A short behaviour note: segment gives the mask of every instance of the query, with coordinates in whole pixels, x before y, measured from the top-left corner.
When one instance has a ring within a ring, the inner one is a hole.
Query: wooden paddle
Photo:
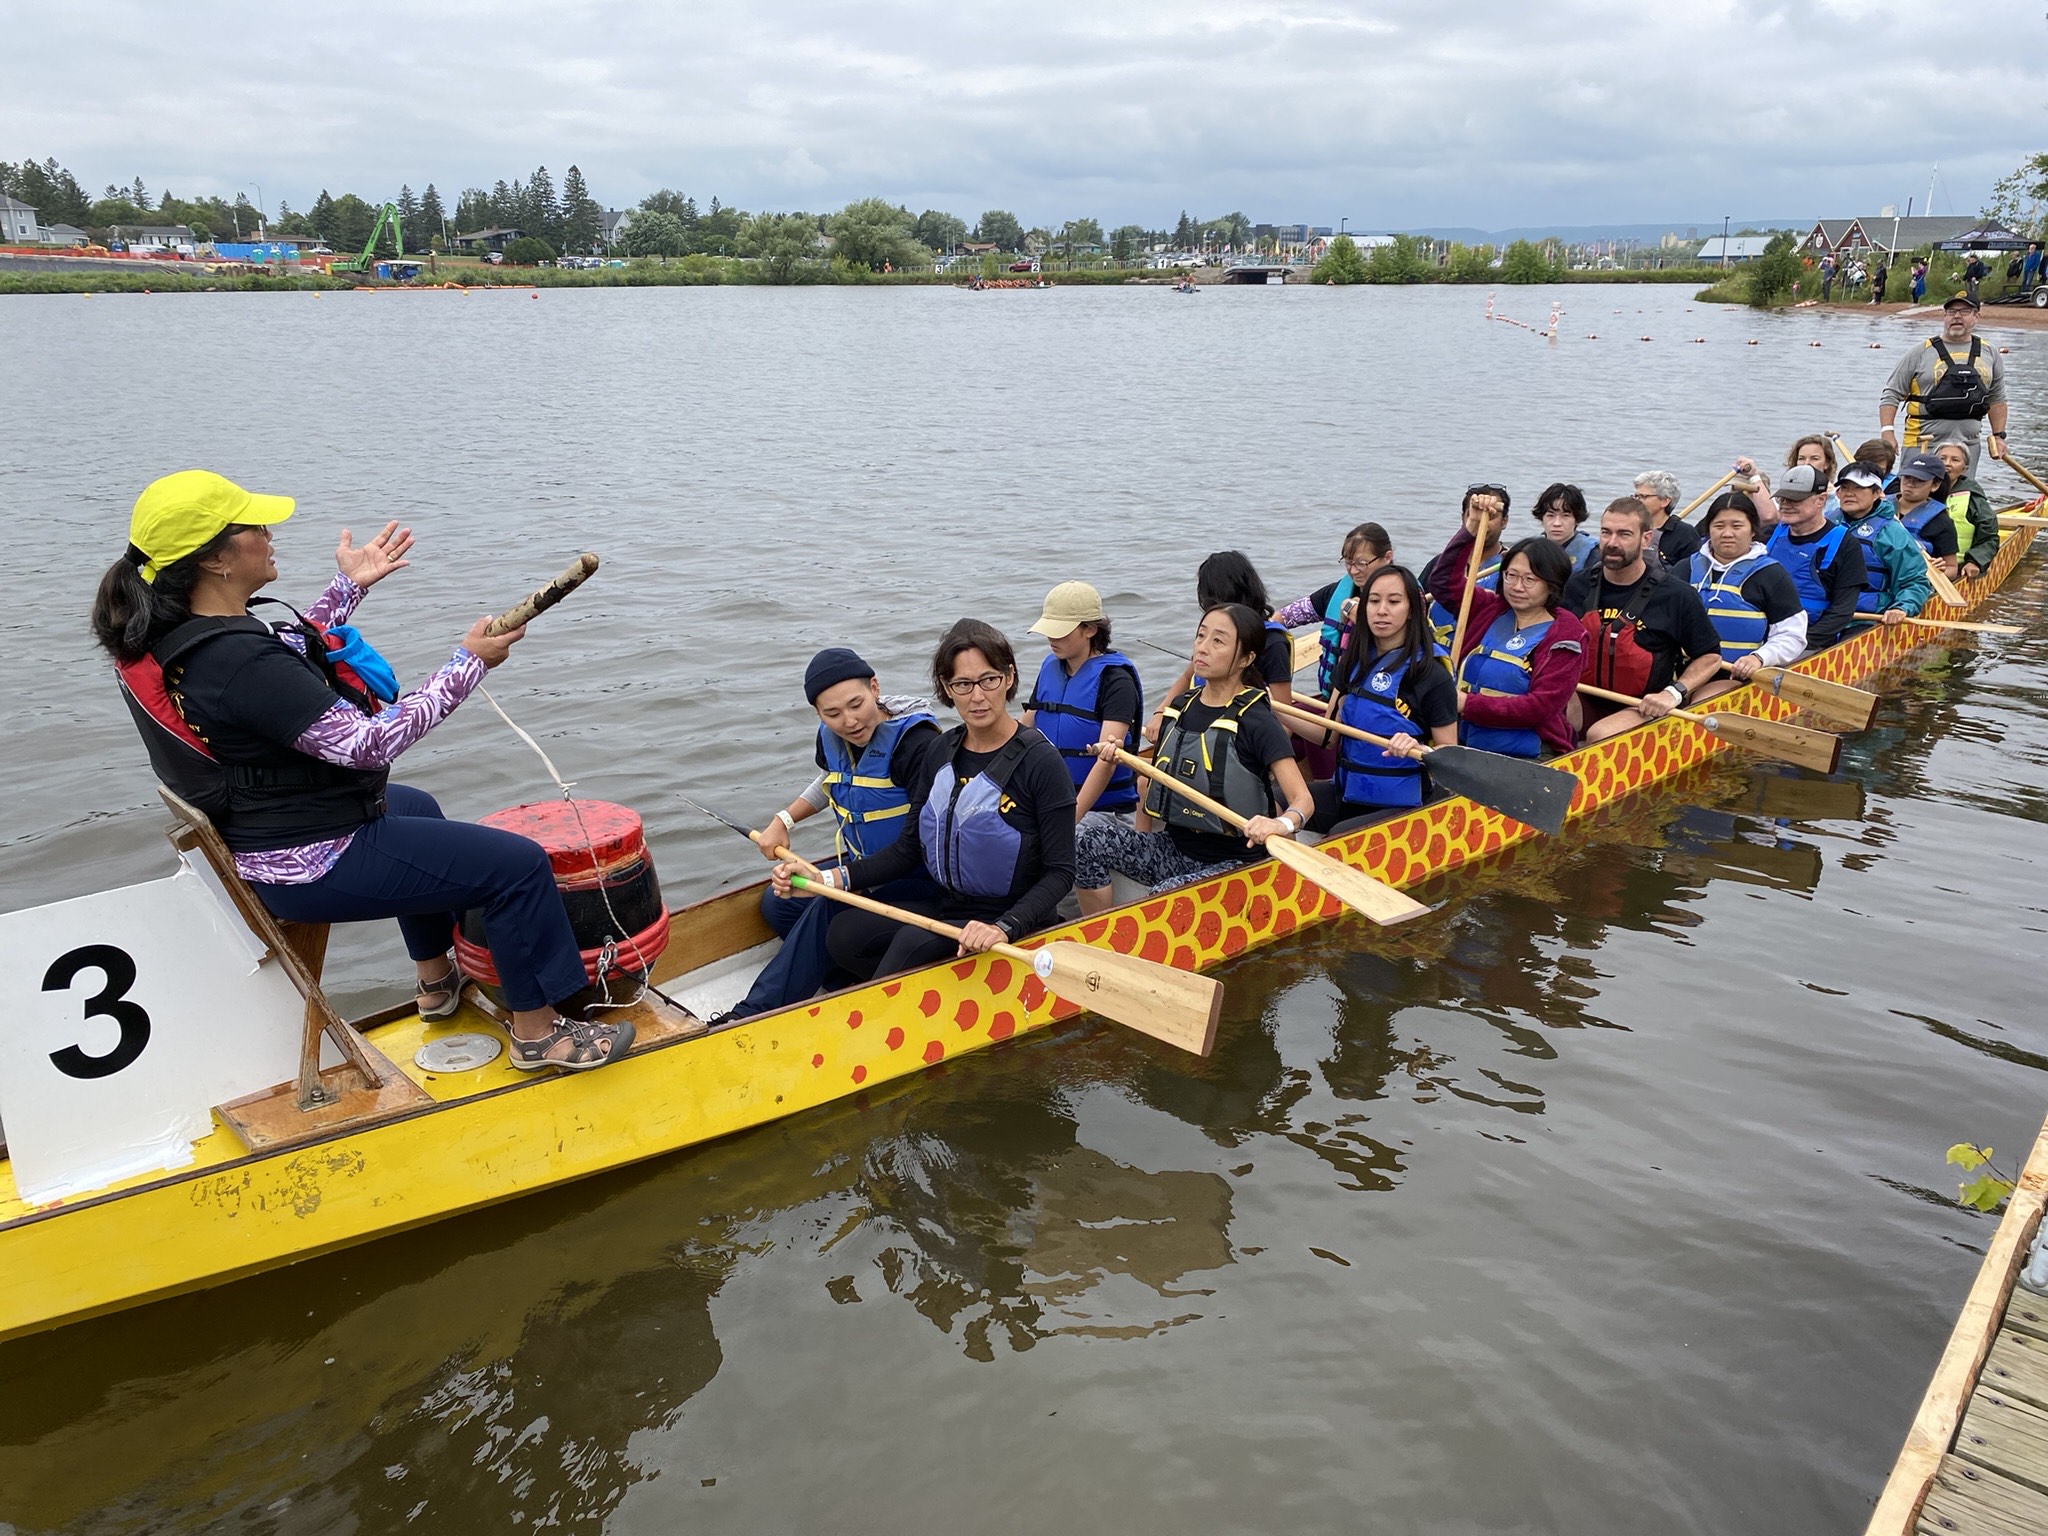
[[[1933,629],[1947,629],[2006,636],[2018,636],[2024,632],[2019,626],[1970,621],[1933,619],[1918,617],[1908,617],[1903,620],[1904,624]]]
[[[2008,449],[2001,460],[2044,496],[2048,496],[2048,483],[2041,479],[2014,458]]]
[[[1201,1057],[1211,1054],[1223,1001],[1220,983],[1212,978],[1071,940],[1053,940],[1031,952],[1004,942],[992,946],[990,951],[1025,966],[1054,994],[1077,1006]],[[863,896],[799,874],[790,878],[793,887],[958,941],[963,931],[939,920]]]
[[[1768,719],[1729,713],[1702,713],[1673,708],[1668,714],[1698,725],[1721,740],[1771,758],[1829,773],[1834,772],[1839,760],[1840,740],[1835,735]],[[1578,693],[1638,708],[1642,699],[1581,683]]]
[[[1760,667],[1752,677],[1756,685],[1796,705],[1851,730],[1867,729],[1878,701],[1876,694],[1847,685],[1823,680],[1785,667]],[[1724,661],[1723,671],[1731,670]]]
[[[1321,626],[1296,632],[1290,636],[1291,652],[1291,664],[1294,672],[1298,673],[1319,659],[1321,647]]]
[[[1732,469],[1711,485],[1682,510],[1669,514],[1671,520],[1683,521],[1724,487],[1737,479],[1739,471]]]
[[[1429,909],[1403,893],[1323,853],[1277,833],[1265,840],[1264,847],[1276,860],[1377,923],[1388,925],[1422,914]],[[1156,781],[1242,831],[1248,824],[1248,819],[1148,762],[1121,749],[1115,749],[1115,760],[1139,774]]]
[[[1999,513],[1998,520],[2000,526],[2016,528],[2025,527],[2041,528],[2048,527],[2048,516],[2037,516],[2014,513]]]
[[[527,623],[540,613],[554,606],[580,585],[599,568],[600,560],[595,554],[586,552],[582,554],[550,582],[492,620],[486,632],[492,636],[500,635]]]
[[[1968,609],[1971,600],[1963,594],[1940,568],[1933,556],[1925,556],[1925,566],[1930,584],[1936,596],[1944,603],[1960,609]]]
[[[1205,1057],[1212,1051],[1221,1010],[1221,984],[1214,979],[1074,941],[1056,939],[1031,952],[1009,944],[992,945],[993,951],[1030,969],[1057,996],[1149,1036]],[[819,869],[780,843],[768,848],[773,855],[807,872],[791,879],[792,885],[850,906],[858,907],[957,941],[962,931],[930,917],[836,888],[821,878]],[[762,835],[681,794],[687,805],[713,820],[765,847]]]
[[[1426,763],[1433,777],[1443,787],[1553,836],[1563,829],[1579,781],[1570,773],[1527,759],[1452,744],[1419,747],[1411,756]],[[1329,719],[1326,715],[1268,701],[1276,713],[1385,749],[1391,749],[1391,739]]]
[[[1478,515],[1479,529],[1473,531],[1471,548],[1451,646],[1447,663],[1454,675],[1461,659],[1473,595],[1482,561],[1483,531],[1489,518],[1488,508],[1496,499],[1488,495],[1474,496],[1472,504]]]

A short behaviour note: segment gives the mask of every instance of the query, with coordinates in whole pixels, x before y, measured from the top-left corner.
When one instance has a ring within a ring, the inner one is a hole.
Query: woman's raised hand
[[[336,569],[360,588],[366,590],[385,577],[409,564],[404,557],[415,541],[409,528],[401,528],[394,519],[375,537],[363,546],[355,547],[349,530],[343,529],[335,553]]]
[[[522,625],[498,635],[491,634],[488,629],[494,621],[493,616],[485,615],[474,622],[461,643],[463,648],[483,661],[487,669],[493,669],[507,659],[510,648],[526,633],[526,626]]]

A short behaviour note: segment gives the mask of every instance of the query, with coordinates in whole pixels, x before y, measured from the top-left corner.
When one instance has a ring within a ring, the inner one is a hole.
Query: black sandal
[[[422,982],[417,984],[415,997],[418,1016],[423,1022],[438,1022],[453,1017],[461,1008],[461,992],[467,980],[456,963],[451,960],[447,971],[438,983],[432,985]],[[445,997],[445,1002],[429,1007],[424,1000],[432,996]]]
[[[529,1041],[511,1036],[509,1056],[511,1066],[530,1071],[554,1067],[573,1072],[603,1067],[627,1053],[636,1035],[631,1023],[593,1024],[558,1018],[548,1034]],[[548,1053],[567,1040],[571,1046],[566,1055],[551,1057]]]

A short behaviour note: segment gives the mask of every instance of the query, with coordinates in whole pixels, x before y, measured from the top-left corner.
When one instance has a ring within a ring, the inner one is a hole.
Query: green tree
[[[519,202],[520,194],[516,184],[510,186],[501,178],[495,184],[488,198],[488,226],[502,228],[516,225],[519,215]]]
[[[662,211],[639,211],[626,225],[619,242],[627,254],[636,257],[675,257],[683,255],[687,247],[686,233],[680,221],[673,213]]]
[[[1517,240],[1509,245],[1503,255],[1500,275],[1503,282],[1511,284],[1532,284],[1558,280],[1562,275],[1559,269],[1538,245],[1528,240]]]
[[[1422,255],[1418,239],[1409,235],[1395,235],[1391,244],[1376,246],[1367,260],[1368,281],[1385,284],[1410,284],[1428,281],[1432,274],[1432,269]]]
[[[758,259],[769,282],[781,284],[804,282],[815,278],[824,268],[817,255],[817,221],[811,214],[799,213],[761,213],[745,224],[739,238],[740,254]]]
[[[426,238],[420,243],[419,249],[441,249],[446,235],[446,213],[436,187],[430,182],[421,198],[419,220],[421,229]]]
[[[318,232],[306,214],[293,210],[287,201],[280,199],[275,217],[269,221],[269,229],[273,234],[306,237],[316,236]]]
[[[1325,253],[1312,270],[1311,277],[1315,283],[1347,285],[1372,281],[1367,263],[1348,234],[1339,234],[1330,243]]]
[[[489,195],[479,188],[464,189],[459,197],[454,221],[456,234],[472,233],[491,227],[494,221]]]
[[[579,254],[593,254],[601,243],[603,230],[603,209],[591,196],[579,167],[572,163],[563,181],[561,224],[563,250]]]
[[[1107,241],[1099,221],[1090,217],[1068,221],[1060,230],[1060,242],[1070,256],[1077,245],[1090,245],[1101,246]]]
[[[989,210],[982,215],[976,226],[975,240],[994,244],[1000,251],[1017,252],[1023,248],[1024,230],[1016,216],[1006,210]]]
[[[739,255],[742,235],[749,219],[741,209],[723,206],[715,195],[708,209],[693,225],[685,221],[689,237],[690,250],[694,253],[724,256]]]
[[[543,164],[536,169],[525,188],[518,225],[526,233],[542,239],[559,249],[562,244],[563,213],[550,174]]]
[[[670,189],[663,188],[642,198],[638,206],[641,211],[664,213],[677,218],[686,227],[696,219],[697,213],[693,199]]]
[[[827,220],[827,231],[834,241],[834,254],[851,265],[879,273],[886,265],[898,269],[913,265],[929,266],[929,256],[913,236],[914,220],[906,208],[891,205],[881,198],[868,198],[851,203]]]
[[[2038,153],[2028,157],[2020,166],[1995,184],[1990,201],[1983,211],[1984,218],[1998,220],[2016,233],[2032,238],[2040,236],[2048,225],[2043,216],[2043,205],[2048,203],[2048,153]]]
[[[1199,228],[1192,222],[1184,208],[1180,214],[1171,242],[1176,250],[1185,251],[1193,249],[1199,242]]]
[[[306,217],[319,237],[331,245],[335,243],[331,232],[335,219],[335,203],[326,189],[322,188]]]
[[[419,201],[408,184],[402,184],[400,192],[395,202],[406,248],[413,251],[425,250],[427,242],[426,232],[422,226]]]
[[[505,262],[517,266],[531,266],[554,260],[556,253],[554,248],[544,240],[532,235],[523,235],[507,243],[504,252]]]
[[[1805,268],[1797,252],[1795,237],[1788,232],[1780,232],[1770,239],[1763,254],[1747,269],[1748,301],[1752,307],[1769,308],[1791,297]]]
[[[913,235],[922,245],[942,253],[951,251],[967,238],[968,231],[964,221],[952,215],[929,209],[919,215],[913,228]]]
[[[1136,225],[1126,224],[1112,232],[1110,241],[1114,258],[1120,262],[1128,261],[1154,242],[1150,231]]]
[[[340,252],[359,252],[367,242],[377,222],[378,208],[352,193],[345,193],[329,203],[329,222],[320,228],[321,235]],[[319,219],[316,204],[316,225]]]
[[[1481,283],[1491,280],[1493,274],[1491,265],[1497,252],[1491,244],[1472,246],[1454,243],[1450,246],[1444,269],[1444,280],[1456,283]]]

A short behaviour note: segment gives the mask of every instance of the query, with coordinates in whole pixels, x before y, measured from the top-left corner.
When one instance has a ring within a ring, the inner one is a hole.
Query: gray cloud
[[[621,205],[662,184],[747,206],[823,209],[871,193],[964,215],[1003,205],[1038,223],[1079,215],[1169,223],[1179,210],[1377,226],[1553,223],[1860,212],[1925,194],[1931,165],[1942,166],[1935,211],[1974,212],[1995,179],[2040,145],[2044,50],[2040,13],[2007,0],[1974,6],[1953,36],[1930,39],[1924,10],[1857,0],[1703,4],[1611,0],[1224,4],[1057,0],[1022,8],[794,0],[755,6],[508,0],[420,6],[369,0],[317,10],[264,3],[165,5],[76,0],[57,6],[3,0],[9,88],[0,100],[0,157],[56,155],[93,188],[136,175],[187,196],[255,185],[304,207],[321,187],[379,197],[434,181],[449,199],[462,187],[578,162],[599,198]]]

